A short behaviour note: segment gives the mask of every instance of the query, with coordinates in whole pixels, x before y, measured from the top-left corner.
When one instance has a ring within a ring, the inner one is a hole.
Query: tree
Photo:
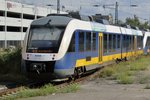
[[[139,18],[135,15],[134,14],[134,18],[126,18],[126,24],[127,24],[131,26],[135,26],[140,28],[138,29],[144,29],[142,30],[149,29],[150,29],[150,27],[147,21],[143,23],[141,22],[140,22]]]
[[[134,18],[126,18],[126,24],[133,26],[140,26],[140,22],[138,18],[139,17],[134,16]]]

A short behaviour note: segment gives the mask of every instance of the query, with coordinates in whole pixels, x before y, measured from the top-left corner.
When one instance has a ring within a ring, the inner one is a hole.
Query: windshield
[[[28,42],[27,52],[31,52],[36,53],[34,52],[41,53],[57,53],[59,48],[60,42],[61,41],[64,30],[64,28],[56,27],[33,27],[35,28],[31,28],[30,30]]]

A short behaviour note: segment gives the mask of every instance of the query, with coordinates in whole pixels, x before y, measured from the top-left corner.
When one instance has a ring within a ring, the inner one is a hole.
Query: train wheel
[[[83,69],[84,67],[84,74],[86,71],[86,67],[84,65]]]
[[[68,82],[70,82],[74,79],[73,76],[69,76],[71,77],[68,77]]]
[[[124,60],[127,61],[128,61],[127,57],[125,57]]]
[[[74,80],[79,78],[79,72],[78,68],[75,68],[74,71]]]
[[[117,58],[117,59],[114,61],[118,64],[121,60]]]
[[[81,75],[86,72],[86,67],[84,66],[76,68],[75,67],[74,74],[74,78],[76,79],[80,78]]]

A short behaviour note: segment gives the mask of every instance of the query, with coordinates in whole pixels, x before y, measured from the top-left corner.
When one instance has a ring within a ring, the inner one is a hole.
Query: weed
[[[79,88],[78,84],[72,84],[66,87],[62,88],[58,88],[50,84],[46,85],[40,88],[35,89],[31,89],[27,88],[28,89],[23,89],[15,94],[16,95],[12,95],[5,97],[3,97],[2,100],[15,100],[21,98],[25,98],[39,96],[43,96],[48,95],[54,93],[63,93],[76,92]]]
[[[118,81],[118,83],[123,84],[129,84],[134,83],[135,79],[132,77],[136,77],[134,75],[138,72],[142,71],[147,70],[149,66],[150,56],[149,57],[145,56],[147,57],[143,56],[141,56],[137,58],[133,58],[129,60],[131,61],[126,62],[122,62],[116,65],[111,66],[113,67],[109,66],[108,68],[104,68],[99,75],[99,77],[110,77],[111,75],[112,79],[114,79]],[[146,78],[142,78],[144,79],[139,80],[141,78],[138,78],[139,82],[140,83],[145,83],[148,79]]]
[[[115,70],[114,71],[113,67],[106,67],[100,72],[99,77],[103,77],[103,78],[112,76],[113,75]]]
[[[66,87],[68,88],[64,88],[60,89],[60,91],[58,92],[65,93],[76,92],[79,88],[78,84],[72,84],[68,86]]]
[[[145,88],[143,89],[150,89],[150,84],[146,84]]]
[[[147,68],[147,66],[144,66],[143,63],[139,62],[135,62],[137,63],[132,63],[130,69],[130,70],[135,71],[146,70]]]
[[[148,83],[149,79],[149,78],[150,77],[146,76],[144,77],[143,77],[139,79],[139,83],[142,84]]]
[[[132,84],[133,83],[133,79],[129,76],[127,72],[126,73],[118,74],[118,76],[116,78],[119,84]]]

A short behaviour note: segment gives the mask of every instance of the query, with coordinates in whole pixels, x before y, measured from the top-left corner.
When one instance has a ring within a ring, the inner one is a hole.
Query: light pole
[[[118,2],[116,2],[115,7],[115,22],[116,26],[118,23],[118,5],[119,7]]]
[[[115,9],[115,23],[117,26],[118,22],[118,9],[119,5],[117,1],[115,4],[115,7],[116,8],[111,8],[108,6],[114,6],[113,4],[111,5],[103,5],[104,10],[106,8],[112,9]]]
[[[57,14],[60,14],[60,0],[57,0]],[[55,6],[51,4],[49,4],[47,6]],[[56,6],[56,5],[55,5]]]
[[[119,5],[117,1],[115,4],[115,23],[117,26],[118,22],[118,9]],[[137,5],[131,5],[130,3],[130,7],[137,7]]]
[[[104,10],[106,8],[111,9],[115,9],[115,23],[117,26],[118,22],[118,8],[119,6],[118,2],[116,2],[115,5],[114,4],[104,5],[93,5],[94,7],[98,7],[103,6]],[[137,5],[130,5],[132,4],[128,5],[131,7],[137,7]],[[120,5],[121,6],[128,6],[126,5]],[[115,6],[116,7],[109,7],[111,6]]]
[[[57,0],[57,14],[60,14],[60,0]]]

